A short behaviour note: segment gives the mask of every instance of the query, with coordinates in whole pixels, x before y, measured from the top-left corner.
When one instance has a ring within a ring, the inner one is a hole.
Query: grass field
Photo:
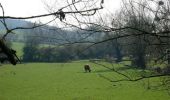
[[[6,65],[0,66],[0,100],[168,100],[170,97],[166,91],[150,90],[146,89],[144,85],[142,85],[144,81],[132,82],[125,82],[113,83],[100,77],[99,78],[99,73],[113,79],[120,77],[114,73],[102,67],[92,64],[92,73],[85,73],[82,66],[88,62],[79,61],[81,62],[65,63],[34,63],[22,64],[15,66],[10,65]]]

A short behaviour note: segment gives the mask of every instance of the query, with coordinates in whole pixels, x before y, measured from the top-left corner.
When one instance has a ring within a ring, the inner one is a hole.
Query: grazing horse
[[[85,67],[84,68],[85,72],[91,72],[90,66],[87,64],[83,66]]]

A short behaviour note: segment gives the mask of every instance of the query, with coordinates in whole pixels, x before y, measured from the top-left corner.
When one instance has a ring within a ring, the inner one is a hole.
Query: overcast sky
[[[0,2],[3,6],[5,10],[5,14],[11,16],[30,16],[35,15],[48,13],[45,8],[45,6],[43,2],[44,1],[46,0],[0,0]],[[121,0],[105,0],[105,5],[104,3],[105,8],[111,11],[113,11],[119,7],[120,3]],[[49,1],[51,0],[47,0],[45,1]],[[56,1],[61,1],[59,0],[58,0]]]
[[[55,2],[53,1],[57,1],[57,5],[58,3],[62,3],[60,2],[65,0],[0,0],[0,2],[3,6],[5,10],[5,15],[7,16],[20,17],[33,16],[43,14],[47,14],[48,12],[44,3],[45,2],[49,2],[47,3],[52,5]],[[106,12],[108,13],[112,12],[112,13],[117,10],[120,6],[120,1],[122,0],[105,0],[104,5],[104,10],[103,8],[102,12]],[[40,21],[44,23],[45,23],[51,20],[51,17],[54,17],[52,16],[50,17],[45,17],[37,19],[32,19],[28,21],[30,21],[35,22]],[[2,16],[2,12],[0,10],[0,16]],[[60,6],[59,9],[62,5],[63,8],[62,4],[58,5]],[[104,16],[107,14],[101,14]],[[53,25],[53,23],[49,24],[52,25]]]

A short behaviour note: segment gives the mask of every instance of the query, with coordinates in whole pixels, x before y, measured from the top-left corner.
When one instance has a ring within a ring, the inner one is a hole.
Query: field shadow
[[[90,72],[81,71],[83,72],[76,72],[79,73],[102,73],[113,72],[115,70],[109,69],[103,69],[99,70],[93,70]],[[129,65],[125,65],[122,67],[118,67],[114,69],[117,71],[124,71],[132,69],[136,69],[137,68]]]
[[[76,72],[79,73],[103,73],[108,72],[112,72],[112,70],[107,70],[109,69],[105,70],[93,70],[90,72],[80,71],[82,72]]]
[[[109,72],[113,72],[113,70],[105,69],[107,70],[97,70],[91,72],[93,73],[102,73]]]
[[[123,71],[128,70],[133,68],[129,67],[119,67],[121,68],[116,68],[117,71]]]
[[[135,67],[128,65],[126,65],[122,67],[115,68],[116,71],[123,71],[131,69],[137,69]],[[106,69],[104,70],[96,70],[91,72],[94,73],[101,73],[108,72],[112,72],[114,71],[110,69]]]
[[[131,69],[136,69],[136,68],[130,65],[124,65],[123,67],[119,67],[115,69],[118,71],[123,71]]]

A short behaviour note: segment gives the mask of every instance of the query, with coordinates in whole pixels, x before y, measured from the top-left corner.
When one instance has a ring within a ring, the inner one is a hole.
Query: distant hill
[[[40,41],[39,42],[43,44],[61,44],[70,42],[85,41],[95,41],[96,37],[98,39],[102,37],[102,34],[98,34],[98,32],[91,32],[75,29],[71,30],[67,30],[55,27],[56,26],[52,26],[44,25],[44,26],[29,30],[16,30],[15,33],[17,34],[9,34],[6,38],[7,40],[15,42],[24,42],[29,38],[33,38],[38,37]],[[34,25],[35,24],[28,21],[22,20],[10,19],[6,19],[6,22],[9,29],[15,28],[18,27],[29,27]],[[1,35],[4,34],[5,28],[1,22],[0,24],[0,33]]]
[[[19,27],[27,26],[30,22],[23,20],[21,20],[17,19],[19,20],[15,19],[7,19],[5,20],[8,27],[8,28],[12,28]],[[0,24],[0,29],[1,31],[5,29],[6,28],[2,25],[4,24]],[[1,20],[2,20],[2,19],[1,18]]]

